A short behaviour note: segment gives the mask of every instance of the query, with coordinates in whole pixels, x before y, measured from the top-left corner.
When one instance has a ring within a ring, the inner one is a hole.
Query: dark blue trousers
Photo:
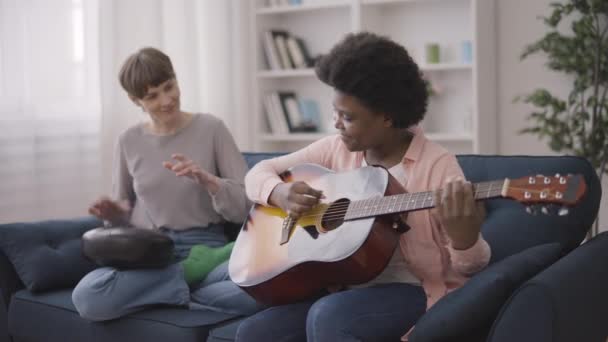
[[[283,342],[301,341],[316,342],[361,341],[399,341],[400,337],[408,331],[424,313],[426,309],[426,296],[422,287],[403,283],[391,283],[333,293],[312,301],[273,307],[260,312],[246,319],[238,328],[236,342],[260,342],[264,341]]]

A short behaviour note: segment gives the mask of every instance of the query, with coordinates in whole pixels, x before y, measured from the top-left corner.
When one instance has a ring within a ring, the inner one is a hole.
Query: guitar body
[[[259,301],[272,305],[277,305],[300,301],[318,294],[329,286],[364,283],[374,278],[386,267],[398,243],[399,232],[395,229],[398,215],[386,215],[343,222],[338,215],[347,205],[349,201],[385,196],[404,192],[400,184],[383,168],[370,166],[338,174],[321,166],[310,164],[304,164],[292,168],[283,175],[283,180],[287,182],[304,181],[312,187],[323,191],[325,197],[322,204],[298,220],[291,229],[285,227],[287,214],[280,209],[256,204],[252,209],[237,239],[230,259],[229,272],[232,280]]]

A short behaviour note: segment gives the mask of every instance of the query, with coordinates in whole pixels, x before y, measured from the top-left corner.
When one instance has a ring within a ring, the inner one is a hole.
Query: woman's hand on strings
[[[298,218],[318,204],[322,198],[325,198],[322,191],[314,189],[304,182],[298,181],[300,182],[286,183],[281,183],[275,187],[270,196],[269,203],[281,208],[293,218]]]

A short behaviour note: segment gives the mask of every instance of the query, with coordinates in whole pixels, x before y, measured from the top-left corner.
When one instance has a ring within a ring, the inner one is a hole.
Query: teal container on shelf
[[[461,43],[461,59],[462,63],[467,64],[471,64],[473,61],[473,50],[472,43],[470,40],[466,40]]]

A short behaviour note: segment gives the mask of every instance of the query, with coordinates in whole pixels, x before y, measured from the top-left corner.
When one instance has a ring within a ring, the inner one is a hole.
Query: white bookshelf
[[[252,77],[253,135],[254,149],[260,151],[286,151],[296,149],[334,132],[331,122],[333,90],[318,80],[313,68],[270,70],[265,60],[262,43],[265,30],[275,29],[288,31],[304,40],[312,56],[325,53],[348,32],[370,31],[387,36],[405,46],[426,76],[439,90],[438,94],[430,98],[428,110],[422,126],[429,138],[440,143],[455,153],[496,153],[497,147],[495,71],[495,38],[494,0],[303,0],[301,5],[267,6],[268,0],[251,0]],[[323,131],[312,133],[302,133],[274,134],[270,132],[263,104],[263,96],[274,91],[294,91],[301,97],[316,100],[321,111]],[[425,46],[429,43],[437,43],[440,47],[440,63],[425,63]],[[472,48],[472,60],[464,60],[461,49],[464,41],[470,41]]]

